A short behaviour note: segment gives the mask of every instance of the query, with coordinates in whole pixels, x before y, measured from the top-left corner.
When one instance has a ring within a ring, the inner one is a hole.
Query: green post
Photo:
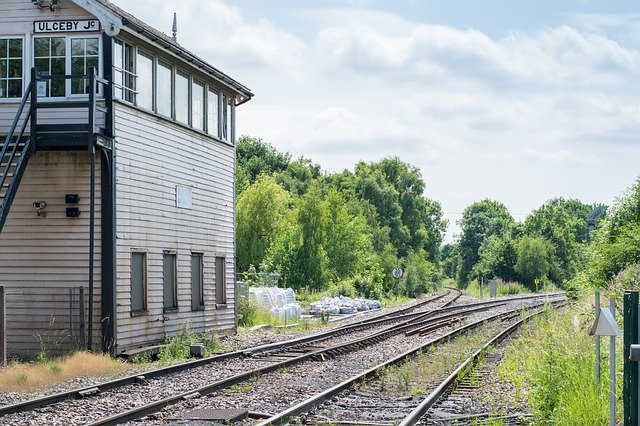
[[[624,298],[624,317],[623,321],[624,331],[624,369],[623,388],[624,426],[634,426],[638,425],[639,416],[638,409],[638,362],[629,360],[630,350],[630,345],[639,343],[638,315],[639,291],[625,291]]]

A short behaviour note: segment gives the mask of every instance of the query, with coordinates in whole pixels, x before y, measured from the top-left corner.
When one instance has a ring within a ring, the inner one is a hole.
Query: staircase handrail
[[[2,147],[2,151],[0,153],[0,158],[2,158],[6,153],[10,140],[13,136],[22,115],[24,111],[24,108],[28,100],[29,100],[32,88],[32,84],[29,84],[22,99],[20,106],[9,131],[6,137],[5,142]],[[26,124],[29,120],[31,115],[31,111],[26,115],[21,134],[22,135],[26,129]]]

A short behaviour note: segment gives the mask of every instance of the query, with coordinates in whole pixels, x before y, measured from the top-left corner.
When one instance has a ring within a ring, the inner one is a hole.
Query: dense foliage
[[[588,254],[588,265],[584,278],[588,284],[595,287],[602,288],[613,282],[618,282],[628,288],[638,289],[638,263],[640,263],[640,177],[612,207],[593,235],[593,241]]]
[[[354,170],[333,174],[324,174],[319,166],[304,158],[292,160],[290,155],[277,152],[272,146],[258,139],[244,137],[239,140],[237,152],[237,212],[238,272],[254,271],[279,274],[283,285],[315,291],[338,289],[345,293],[374,297],[393,292],[396,284],[390,273],[393,267],[401,265],[408,269],[400,288],[405,294],[416,295],[435,288],[441,282],[440,247],[446,226],[439,203],[424,197],[426,185],[418,169],[395,158],[387,158],[375,163],[358,162]]]
[[[461,233],[454,242],[442,245],[446,225],[440,203],[423,196],[427,186],[418,168],[395,158],[386,158],[376,162],[360,162],[351,170],[329,174],[307,158],[293,159],[260,139],[242,137],[237,146],[237,251],[239,272],[266,273],[280,277],[281,284],[297,288],[374,296],[393,293],[398,285],[390,273],[395,266],[403,266],[406,272],[399,284],[401,293],[413,296],[436,288],[445,277],[456,279],[462,288],[474,280],[498,278],[506,282],[518,282],[532,290],[550,283],[566,288],[579,281],[602,287],[627,267],[637,271],[640,261],[640,180],[623,196],[599,223],[594,234],[589,233],[586,219],[596,207],[574,199],[555,198],[544,203],[521,222],[516,222],[503,203],[487,199],[474,202],[465,208],[460,223]]]
[[[497,278],[507,282],[519,282],[531,289],[551,283],[562,287],[585,267],[585,254],[588,241],[587,216],[593,211],[593,207],[574,199],[555,198],[546,202],[529,214],[522,223],[516,223],[503,204],[492,200],[484,200],[473,203],[464,210],[460,225],[463,232],[456,243],[443,249],[442,265],[447,276],[457,278],[459,285],[465,287],[473,279],[486,278]]]

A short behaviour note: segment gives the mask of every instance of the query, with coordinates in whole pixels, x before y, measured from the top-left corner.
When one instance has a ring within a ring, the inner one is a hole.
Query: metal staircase
[[[31,81],[22,99],[14,120],[0,148],[0,234],[3,229],[12,203],[16,195],[21,179],[25,172],[29,158],[39,148],[54,149],[88,149],[91,159],[91,180],[92,218],[93,210],[96,148],[108,151],[112,150],[112,110],[106,106],[96,105],[96,90],[88,90],[88,100],[76,100],[64,102],[51,102],[46,99],[39,100],[37,94],[37,82],[58,79],[82,79],[88,82],[87,87],[97,89],[100,84],[104,89],[106,105],[111,103],[111,87],[108,81],[97,76],[94,68],[86,75],[38,76],[37,69],[31,68]],[[88,112],[88,124],[38,124],[38,110],[47,109],[62,109],[65,108],[86,108]],[[106,128],[99,127],[96,123],[96,116],[99,112],[105,115]]]
[[[30,98],[33,84],[29,84],[11,127],[0,150],[0,231],[1,233],[14,198],[17,192],[20,181],[26,169],[29,158],[33,151],[32,135],[25,135],[28,123],[30,124],[32,116],[32,109],[31,107],[23,118],[26,103]],[[21,120],[20,132],[15,133]]]

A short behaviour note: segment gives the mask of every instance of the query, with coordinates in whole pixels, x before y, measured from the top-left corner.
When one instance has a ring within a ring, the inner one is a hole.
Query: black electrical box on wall
[[[78,204],[80,199],[78,194],[65,194],[65,203],[68,204]]]
[[[66,217],[71,218],[76,218],[80,216],[80,211],[78,207],[70,207],[66,208]]]

